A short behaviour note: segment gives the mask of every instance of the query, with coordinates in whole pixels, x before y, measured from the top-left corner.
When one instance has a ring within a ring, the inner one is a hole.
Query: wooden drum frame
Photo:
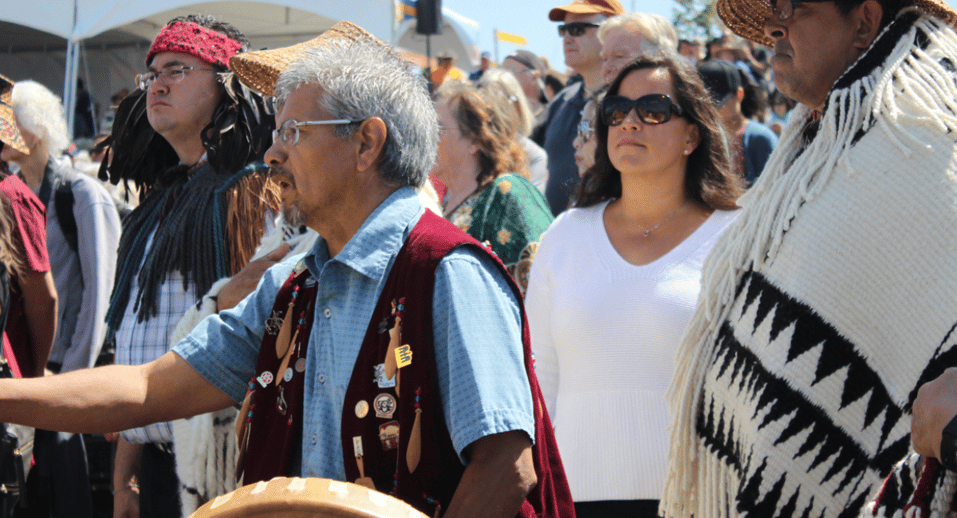
[[[205,504],[193,514],[191,518],[356,518],[429,518],[404,502],[391,496],[356,484],[320,478],[296,478],[278,477],[266,482],[260,482],[244,486],[228,494],[220,496]]]

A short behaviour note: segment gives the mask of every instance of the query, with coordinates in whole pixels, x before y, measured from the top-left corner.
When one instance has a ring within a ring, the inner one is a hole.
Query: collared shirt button
[[[331,309],[327,308],[324,311],[324,315],[327,319],[332,317],[331,316],[332,312]]]
[[[311,442],[313,445],[317,444],[317,437],[314,433],[311,438]]]
[[[318,376],[318,380],[320,383],[324,383],[325,379],[325,375],[322,373],[321,372]]]

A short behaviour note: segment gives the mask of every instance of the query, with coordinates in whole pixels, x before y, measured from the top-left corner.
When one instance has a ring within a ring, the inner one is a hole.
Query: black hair
[[[764,89],[752,80],[749,74],[740,69],[737,69],[744,94],[741,104],[741,111],[745,118],[752,119],[757,119],[763,123],[763,115],[767,107],[767,95]]]
[[[794,108],[795,104],[793,100],[784,95],[780,90],[774,90],[769,96],[769,106],[773,108],[776,104],[785,104],[789,111]]]
[[[736,208],[737,197],[743,193],[742,179],[732,172],[718,113],[696,68],[683,58],[664,55],[651,55],[637,58],[624,67],[609,87],[606,96],[616,96],[624,79],[633,72],[646,69],[667,71],[674,93],[673,101],[684,110],[683,117],[698,128],[700,143],[688,157],[685,176],[685,189],[687,197],[715,210],[731,210]],[[595,164],[584,173],[573,195],[574,207],[588,207],[609,199],[618,198],[622,195],[621,174],[612,163],[607,150],[609,127],[599,115],[595,131],[597,143]]]
[[[556,93],[562,90],[566,86],[560,79],[555,76],[551,74],[545,74],[542,78],[544,84],[551,87]],[[540,100],[543,104],[547,104],[548,100],[545,96],[544,92],[541,92],[541,96]]]
[[[881,25],[882,29],[888,25],[899,13],[902,9],[915,5],[913,0],[877,0],[881,6],[883,11]],[[839,12],[844,15],[848,14],[855,8],[866,0],[834,0]]]

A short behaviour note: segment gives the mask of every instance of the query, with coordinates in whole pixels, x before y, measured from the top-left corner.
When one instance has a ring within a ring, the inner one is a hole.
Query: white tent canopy
[[[441,30],[441,34],[429,36],[430,56],[433,57],[444,51],[450,52],[457,60],[457,65],[468,70],[478,63],[473,34],[477,35],[479,28],[477,23],[443,7],[443,20]],[[427,55],[427,36],[416,33],[416,20],[411,18],[400,23],[393,39],[394,44],[398,47],[412,51],[422,55]]]
[[[393,0],[364,0],[353,2],[334,0],[239,0],[197,3],[193,0],[152,0],[143,2],[126,0],[10,0],[0,12],[0,73],[16,80],[32,78],[63,95],[71,130],[76,78],[83,77],[93,98],[105,103],[114,92],[124,88],[134,89],[133,76],[145,68],[143,60],[149,44],[160,28],[173,18],[188,14],[209,14],[236,25],[250,40],[254,49],[282,47],[310,39],[342,20],[350,20],[385,41],[397,42]],[[468,32],[462,28],[458,15],[446,11],[446,26],[464,63],[470,62],[474,52]]]

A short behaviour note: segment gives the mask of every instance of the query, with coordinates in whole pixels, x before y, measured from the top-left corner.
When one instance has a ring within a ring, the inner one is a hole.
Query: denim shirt
[[[370,216],[337,256],[329,258],[327,243],[320,237],[310,253],[285,259],[268,270],[253,293],[233,309],[209,317],[173,349],[202,375],[236,402],[243,400],[256,363],[265,324],[273,307],[275,294],[301,259],[319,284],[307,357],[302,438],[300,457],[293,459],[293,472],[303,476],[345,480],[340,430],[344,396],[374,308],[400,248],[424,211],[413,188],[407,187],[395,191]],[[534,420],[529,383],[525,370],[521,341],[521,316],[518,304],[505,280],[489,259],[463,247],[444,257],[436,273],[433,304],[434,343],[439,389],[447,426],[454,446],[465,465],[464,448],[483,436],[521,429],[534,441]],[[269,445],[250,445],[259,449]]]

